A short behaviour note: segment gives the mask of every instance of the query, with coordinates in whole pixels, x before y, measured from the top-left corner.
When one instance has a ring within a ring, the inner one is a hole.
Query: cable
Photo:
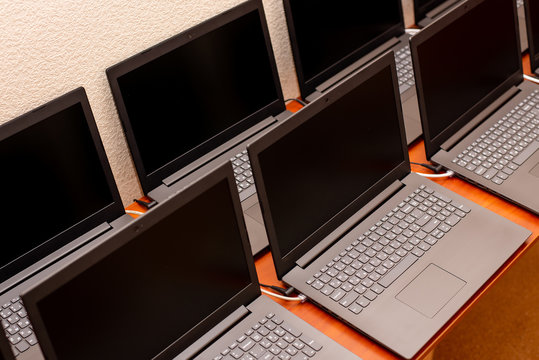
[[[285,296],[289,296],[291,294],[295,291],[295,288],[293,287],[289,287],[288,289],[276,286],[264,284],[260,283],[259,285],[263,287],[269,288],[276,291]]]
[[[539,83],[539,79],[535,78],[536,77],[529,76],[525,74],[524,75],[523,74],[524,78],[525,79],[535,83]]]
[[[453,171],[447,171],[446,173],[438,174],[427,174],[415,172],[414,173],[421,176],[428,178],[438,178],[451,177],[455,174],[454,173]]]
[[[418,165],[426,168],[436,173],[441,171],[443,167],[440,165],[436,166],[429,164],[414,162],[409,162],[412,164]]]
[[[408,34],[413,35],[417,34],[420,30],[420,29],[407,28],[406,30],[405,28],[405,32]]]
[[[290,98],[290,99],[283,100],[286,102],[284,103],[288,102],[293,101],[297,102],[303,106],[307,106],[308,105],[305,101],[298,99],[294,98]]]
[[[124,211],[128,214],[138,215],[140,216],[146,214],[144,213],[139,211],[129,210]]]
[[[300,301],[301,303],[305,302],[307,298],[304,295],[300,294],[296,297],[292,297],[284,296],[271,292],[261,288],[262,293],[264,293],[270,296],[272,296],[283,300],[292,301]]]

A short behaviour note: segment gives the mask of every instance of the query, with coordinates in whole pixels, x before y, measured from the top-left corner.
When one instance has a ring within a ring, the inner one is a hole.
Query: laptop
[[[0,315],[2,326],[11,343],[14,354],[21,359],[39,358],[40,350],[25,310],[18,294],[46,277],[51,265],[91,241],[99,238],[130,221],[131,217],[125,213],[84,89],[78,88],[0,126],[0,162],[2,166],[0,188],[4,189],[2,199],[4,205],[0,209],[3,227],[0,261]]]
[[[524,4],[526,19],[527,35],[529,47],[529,56],[530,60],[531,72],[537,75],[538,71],[537,70],[539,66],[539,8],[537,3],[534,1],[525,0]]]
[[[404,358],[412,358],[459,310],[527,239],[531,232],[437,184],[411,172],[406,144],[393,54],[388,53],[297,113],[287,121],[248,147],[277,276],[318,305],[351,326]],[[283,153],[291,154],[285,164],[278,160]],[[277,174],[282,169],[289,175],[284,179]]]
[[[523,80],[522,67],[516,23],[516,8],[514,2],[509,0],[471,0],[459,6],[442,18],[424,29],[411,40],[412,52],[424,133],[426,156],[431,161],[453,171],[457,175],[534,213],[539,215],[539,138],[539,119],[534,105],[539,101],[539,85]]]
[[[228,359],[347,359],[360,359],[261,293],[246,231],[231,164],[226,163],[124,228],[99,245],[59,269],[51,276],[22,295],[41,342],[47,359]]]
[[[15,358],[11,350],[11,348],[6,338],[2,336],[0,336],[0,360],[15,360]]]
[[[285,107],[261,0],[250,0],[107,69],[107,75],[143,191],[153,200],[160,202],[227,159],[234,163],[237,183],[250,237],[258,239],[251,247],[256,254],[267,245],[245,143],[259,136],[291,114]]]
[[[377,1],[353,1],[343,0],[333,1],[329,7],[327,1],[319,0],[283,0],[301,95],[306,101],[311,101],[321,96],[347,76],[387,51],[394,51],[398,69],[399,87],[403,109],[407,142],[409,144],[421,136],[421,125],[415,90],[414,80],[409,48],[409,35],[405,33],[401,0]]]
[[[415,23],[422,28],[436,20],[456,6],[464,2],[466,0],[413,0],[414,5]],[[528,40],[526,24],[526,20],[524,6],[524,0],[515,0],[517,5],[519,33],[522,53],[528,49]]]

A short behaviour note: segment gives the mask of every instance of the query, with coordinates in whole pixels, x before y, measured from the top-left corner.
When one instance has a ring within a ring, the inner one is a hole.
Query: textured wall
[[[105,74],[106,68],[171,36],[244,1],[242,0],[178,0],[174,1],[154,0],[144,1],[94,0],[90,2],[71,0],[22,0],[16,1],[0,0],[0,75],[0,123],[5,122],[79,86],[85,86],[116,181],[125,205],[141,194],[136,174],[119,121]],[[285,97],[296,97],[299,93],[281,0],[263,0],[274,50]]]

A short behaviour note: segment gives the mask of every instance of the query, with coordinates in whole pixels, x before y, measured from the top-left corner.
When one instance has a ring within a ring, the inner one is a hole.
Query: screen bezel
[[[456,20],[467,13],[486,0],[468,0],[453,9],[436,21],[430,24],[415,35],[410,40],[410,46],[413,66],[415,75],[417,96],[422,126],[425,149],[427,159],[430,160],[441,148],[442,144],[455,134],[497,98],[512,87],[521,83],[523,78],[518,25],[517,19],[516,2],[513,0],[515,34],[516,34],[515,40],[518,46],[518,54],[514,53],[518,58],[519,69],[506,79],[505,81],[470,108],[437,136],[432,138],[425,103],[425,92],[423,88],[420,70],[421,65],[418,53],[418,47],[447,28]],[[426,59],[427,62],[431,60]]]
[[[23,270],[71,241],[105,222],[110,222],[125,214],[122,202],[95,122],[85,90],[80,87],[49,102],[0,126],[0,142],[34,125],[46,120],[55,114],[75,105],[80,104],[83,110],[87,125],[108,185],[112,200],[110,204],[78,223],[50,238],[37,247],[22,255],[5,266],[0,271],[0,282],[5,280]],[[43,198],[54,202],[54,194],[43,194]],[[40,174],[36,174],[36,181],[39,181]],[[8,192],[14,189],[3,189]],[[28,225],[31,226],[31,218]],[[21,217],[27,214],[20,214]]]
[[[125,60],[107,69],[106,73],[118,113],[135,166],[143,192],[147,194],[161,184],[162,180],[178,171],[240,133],[269,117],[278,115],[286,109],[273,51],[262,4],[260,0],[250,0],[203,22]],[[120,77],[176,49],[253,11],[258,11],[262,27],[267,53],[273,76],[273,80],[277,95],[276,99],[263,108],[241,120],[231,127],[214,136],[152,172],[148,173],[144,166],[143,161],[121,92],[118,81]],[[225,141],[216,141],[217,137]]]
[[[246,258],[251,283],[235,296],[225,303],[188,332],[171,344],[153,359],[165,359],[172,358],[229,315],[240,306],[249,304],[260,295],[260,289],[250,245],[234,178],[231,164],[227,162],[204,177],[183,190],[178,192],[159,206],[125,226],[117,232],[111,235],[105,242],[83,254],[55,272],[41,283],[21,294],[24,303],[40,342],[44,354],[47,359],[58,359],[37,305],[40,301],[57,289],[126,244],[151,227],[223,180],[227,181],[228,187],[239,229],[244,254]]]
[[[534,24],[532,20],[531,13],[531,0],[524,0],[525,15],[526,21],[526,26],[528,42],[529,52],[530,65],[532,73],[536,73],[535,72],[539,66],[539,44],[536,43],[539,39],[535,39],[533,35],[533,28],[539,26],[539,24]]]
[[[398,1],[399,14],[400,18],[400,22],[369,42],[363,46],[355,50],[314,77],[310,79],[306,79],[304,73],[296,33],[290,1],[294,0],[283,0],[286,20],[288,29],[293,58],[300,89],[301,97],[305,99],[316,90],[316,87],[341,71],[365,55],[393,37],[398,37],[405,33],[404,21],[402,5],[401,1]]]
[[[248,151],[250,157],[267,234],[277,276],[280,279],[294,267],[296,261],[327,236],[337,227],[396,180],[400,180],[410,173],[409,157],[407,148],[401,104],[393,52],[389,52],[363,70],[355,73],[343,82],[323,96],[314,101],[296,113],[285,122],[274,129],[262,138],[248,146]],[[271,146],[292,131],[357,87],[379,72],[387,68],[391,67],[395,104],[397,108],[399,126],[401,135],[401,144],[404,160],[390,172],[339,212],[287,254],[281,252],[274,225],[267,195],[266,188],[259,161],[259,154]]]

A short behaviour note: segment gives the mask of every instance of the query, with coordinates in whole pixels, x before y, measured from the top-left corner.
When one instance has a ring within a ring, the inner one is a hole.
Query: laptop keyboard
[[[423,184],[367,231],[349,245],[336,257],[319,270],[306,283],[353,313],[358,314],[373,301],[417,260],[422,256],[461,220],[470,212],[469,208],[425,186]]]
[[[539,91],[535,90],[512,110],[499,120],[456,157],[452,162],[496,184],[500,185],[506,180],[531,156],[539,149],[539,141],[537,137],[539,133]]]
[[[250,360],[307,360],[312,358],[316,353],[322,349],[322,345],[317,343],[304,334],[299,330],[288,324],[273,313],[270,313],[260,320],[240,337],[226,348],[217,356],[212,360],[231,360],[235,359]]]
[[[240,194],[245,191],[251,190],[251,187],[254,187],[254,180],[249,158],[246,150],[243,151],[230,159],[232,163],[235,175],[236,182],[238,190]]]
[[[32,346],[37,344],[37,339],[34,333],[26,312],[19,297],[13,299],[9,302],[3,305],[0,311],[0,315],[3,328],[7,336],[9,341],[12,345],[12,349],[16,357],[20,353],[24,352]]]
[[[398,77],[399,83],[399,92],[402,93],[407,90],[411,87],[415,85],[415,81],[410,50],[410,48],[407,44],[406,46],[402,48],[395,52],[395,58]]]

